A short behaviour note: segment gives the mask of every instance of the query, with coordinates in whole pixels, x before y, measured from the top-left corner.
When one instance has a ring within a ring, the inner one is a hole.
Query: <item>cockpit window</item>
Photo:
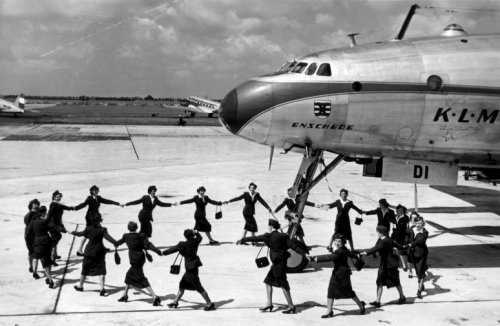
[[[298,63],[291,71],[293,73],[302,73],[306,67],[307,67],[308,63],[302,62]]]
[[[316,72],[317,66],[317,64],[316,63],[312,63],[307,69],[306,71],[306,75],[312,75]]]
[[[296,65],[297,61],[293,60],[292,61],[288,61],[281,66],[276,72],[280,74],[283,73],[287,73]]]
[[[330,64],[326,63],[324,63],[320,65],[317,72],[317,75],[322,76],[331,76],[331,71]]]

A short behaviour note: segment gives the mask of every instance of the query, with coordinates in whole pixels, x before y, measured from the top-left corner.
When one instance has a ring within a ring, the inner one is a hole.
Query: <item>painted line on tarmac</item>
[[[62,277],[60,284],[59,289],[54,306],[54,307],[51,313],[56,315],[56,312],[60,297],[62,291],[62,287],[64,283],[66,274],[68,269],[69,259],[70,261],[71,254],[75,241],[76,236],[73,236],[73,237],[68,254]],[[75,231],[74,229],[75,233],[78,230],[79,224],[76,224]]]
[[[140,160],[139,156],[135,147],[135,145],[128,129],[128,127],[126,124],[126,129],[128,136],[133,148],[134,152],[136,156],[137,160]]]

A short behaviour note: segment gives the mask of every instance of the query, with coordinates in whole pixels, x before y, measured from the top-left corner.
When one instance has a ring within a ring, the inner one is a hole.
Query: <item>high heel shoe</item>
[[[374,302],[370,302],[370,305],[376,308],[380,308],[381,306],[380,302],[376,301],[372,301]]]
[[[417,297],[418,299],[422,299],[423,298],[421,292],[422,291],[417,291]]]
[[[291,307],[290,307],[286,310],[282,311],[283,314],[295,314],[296,312],[296,308],[297,307],[293,306]]]
[[[153,306],[160,306],[161,300],[158,296],[156,296],[153,303]]]
[[[83,252],[79,251],[77,251],[76,255],[81,257],[84,256]]]
[[[361,306],[360,311],[360,315],[364,315],[366,310],[366,303],[363,301],[361,301],[362,308]]]
[[[124,296],[123,296],[119,299],[117,300],[120,302],[127,302],[128,300],[128,296],[126,295]]]
[[[330,313],[321,316],[321,318],[325,319],[326,318],[332,318],[334,315],[333,311],[328,312]]]
[[[99,294],[101,296],[106,296],[106,290],[104,289],[102,289]]]
[[[50,281],[49,280],[47,277],[45,280],[46,285],[47,284],[48,285]]]
[[[38,272],[33,272],[33,274],[32,274],[34,279],[38,279],[41,277],[36,273]]]
[[[273,310],[273,306],[272,304],[265,307],[261,308],[258,309],[262,312],[265,312],[269,310],[269,312],[272,312]]]
[[[33,268],[31,267],[29,267],[29,272],[32,273],[33,273]]]
[[[83,292],[83,287],[79,287],[75,285],[74,288],[76,291]]]
[[[206,311],[211,311],[215,310],[215,306],[214,303],[211,303],[211,304],[203,309]]]
[[[48,283],[49,287],[50,288],[52,289],[55,288],[55,285],[53,281],[49,281],[49,285]]]
[[[178,306],[178,302],[174,302],[176,303],[170,303],[166,305],[170,308],[177,308]]]
[[[398,300],[398,304],[402,304],[406,303],[406,297],[402,296],[404,297],[402,297]]]

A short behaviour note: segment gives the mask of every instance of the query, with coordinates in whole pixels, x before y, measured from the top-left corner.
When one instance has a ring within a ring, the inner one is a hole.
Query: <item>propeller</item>
[[[274,151],[274,146],[271,146],[270,149],[270,154],[269,167],[269,171],[271,170],[272,162]]]

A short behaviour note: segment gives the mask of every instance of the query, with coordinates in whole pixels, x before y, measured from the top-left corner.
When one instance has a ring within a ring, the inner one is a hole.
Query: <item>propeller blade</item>
[[[272,161],[274,152],[274,146],[271,146],[270,151],[270,157],[269,166],[269,170],[271,170]]]

